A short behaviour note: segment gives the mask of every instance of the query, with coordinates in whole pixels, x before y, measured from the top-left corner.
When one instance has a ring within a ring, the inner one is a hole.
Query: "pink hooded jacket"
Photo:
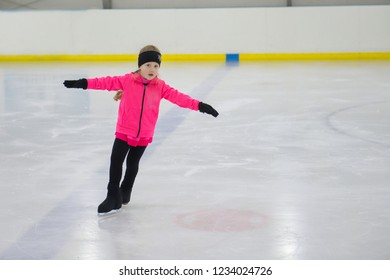
[[[130,73],[122,76],[118,76],[87,79],[88,83],[88,89],[105,90],[113,91],[118,90],[123,90],[122,96],[119,107],[116,132],[138,138],[144,138],[153,137],[156,124],[158,118],[160,102],[162,98],[166,99],[180,107],[187,108],[194,110],[198,110],[199,105],[199,101],[192,98],[186,94],[182,93],[166,84],[162,79],[155,78],[148,84],[144,84],[142,76],[137,73]]]

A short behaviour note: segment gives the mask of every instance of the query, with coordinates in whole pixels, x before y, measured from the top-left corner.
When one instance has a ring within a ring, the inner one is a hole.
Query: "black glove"
[[[209,114],[215,117],[217,117],[219,114],[213,107],[205,103],[201,102],[199,104],[199,110],[200,112]]]
[[[65,80],[63,84],[64,84],[65,87],[70,88],[78,88],[87,89],[88,85],[88,83],[86,79],[80,79],[78,80]]]

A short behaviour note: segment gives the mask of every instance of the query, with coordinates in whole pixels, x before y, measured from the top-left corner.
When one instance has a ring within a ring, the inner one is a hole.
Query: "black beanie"
[[[139,54],[138,59],[138,67],[142,66],[144,63],[151,62],[155,62],[161,65],[161,55],[159,52],[155,51],[147,51]]]

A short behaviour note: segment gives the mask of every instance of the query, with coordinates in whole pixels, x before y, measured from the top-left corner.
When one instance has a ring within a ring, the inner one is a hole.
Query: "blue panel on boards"
[[[238,65],[239,63],[239,54],[233,53],[229,54],[226,54],[226,64],[229,65]]]

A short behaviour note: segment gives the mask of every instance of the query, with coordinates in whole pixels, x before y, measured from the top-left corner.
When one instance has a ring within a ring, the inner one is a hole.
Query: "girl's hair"
[[[140,50],[139,54],[143,53],[144,52],[151,51],[155,51],[161,53],[159,49],[156,46],[152,45],[146,45]],[[122,95],[122,90],[120,90],[119,89],[113,98],[115,101],[119,101],[121,99]],[[134,73],[137,73],[141,70],[137,69],[139,70],[134,71]]]
[[[122,90],[118,90],[113,98],[115,101],[119,101],[121,99],[122,95]]]
[[[155,51],[161,53],[159,49],[156,46],[152,45],[148,45],[144,47],[140,50],[139,54],[143,53],[144,52],[151,51]]]

